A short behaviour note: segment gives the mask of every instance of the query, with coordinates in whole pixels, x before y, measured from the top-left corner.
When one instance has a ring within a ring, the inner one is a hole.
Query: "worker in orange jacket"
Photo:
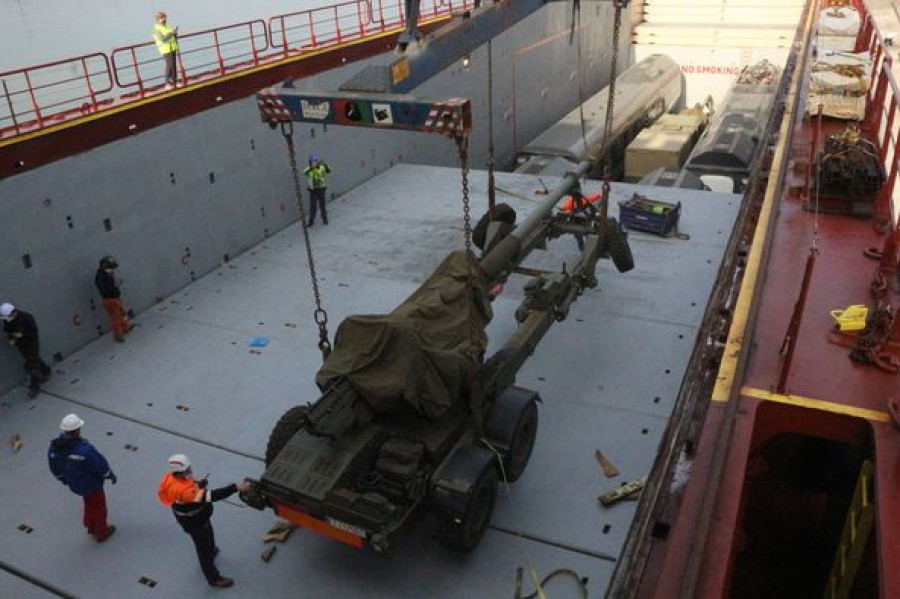
[[[107,313],[115,342],[125,342],[124,335],[131,331],[132,327],[121,297],[121,280],[115,273],[119,263],[111,256],[105,256],[100,259],[98,270],[95,275],[95,284],[101,296],[103,305]]]
[[[585,212],[596,211],[596,205],[600,198],[600,194],[597,193],[585,196],[581,196],[577,204],[573,195],[567,195],[559,210],[561,213],[574,214]],[[574,234],[579,251],[584,251],[584,239],[582,234]]]
[[[211,491],[207,489],[207,479],[195,480],[192,475],[191,463],[185,454],[175,454],[168,459],[168,471],[160,482],[158,489],[158,496],[163,505],[171,507],[177,521],[194,542],[202,570],[210,586],[221,588],[231,587],[234,583],[233,579],[222,576],[215,565],[214,560],[218,552],[210,519],[213,512],[213,502],[225,499],[237,492],[245,492],[250,488],[247,483],[234,483]]]

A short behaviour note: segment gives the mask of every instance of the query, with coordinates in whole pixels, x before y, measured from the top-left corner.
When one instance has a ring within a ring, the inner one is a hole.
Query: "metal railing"
[[[179,84],[183,85],[203,79],[220,76],[239,69],[258,66],[270,47],[265,22],[260,19],[177,36],[179,48],[177,55],[178,76]],[[111,60],[116,85],[121,89],[136,88],[140,92],[157,89],[165,83],[161,59],[155,43],[151,42],[118,48],[112,51]]]
[[[50,126],[164,91],[164,65],[153,41],[117,48],[108,53],[95,53],[0,73],[0,143]],[[406,25],[402,0],[352,0],[333,5],[274,16],[266,20],[258,19],[180,35],[177,65],[179,86],[206,81],[311,51],[396,30]],[[476,0],[424,0],[420,8],[420,18],[427,21],[473,8]]]
[[[95,53],[21,69],[0,73],[0,139],[36,128],[44,128],[73,114],[79,116],[96,111],[107,102],[105,96],[114,86],[109,60],[105,54]]]
[[[900,185],[897,185],[897,176],[900,169],[900,154],[897,149],[900,124],[898,98],[900,98],[900,89],[892,71],[893,59],[882,35],[871,16],[867,15],[864,23],[863,36],[864,40],[863,49],[869,52],[873,58],[872,80],[869,86],[866,111],[877,135],[875,144],[879,151],[886,177],[886,186],[889,194],[886,209],[876,206],[876,210],[884,213],[875,215],[895,229],[900,223]]]

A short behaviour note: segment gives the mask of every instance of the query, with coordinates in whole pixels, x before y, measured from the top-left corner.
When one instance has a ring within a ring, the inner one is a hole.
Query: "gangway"
[[[0,175],[1,179],[252,94],[260,89],[289,79],[308,76],[392,50],[399,35],[407,26],[403,3],[391,0],[353,0],[328,6],[187,33],[179,36],[179,87],[170,91],[164,88],[162,63],[153,41],[83,55],[0,73]],[[421,0],[418,25],[422,33],[430,33],[455,16],[469,16],[475,0]]]

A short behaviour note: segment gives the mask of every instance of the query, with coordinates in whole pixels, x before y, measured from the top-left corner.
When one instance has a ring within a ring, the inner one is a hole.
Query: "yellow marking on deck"
[[[841,403],[789,394],[785,395],[750,387],[743,387],[741,391],[742,395],[775,402],[855,417],[880,422],[890,423],[892,419],[889,413],[846,405]]]
[[[228,81],[254,73],[272,69],[290,63],[308,59],[317,56],[397,34],[404,29],[399,27],[391,30],[313,50],[251,68],[241,69],[225,75],[218,76],[167,92],[161,91],[146,92],[148,96],[139,100],[128,101],[116,106],[99,110],[92,114],[79,117],[0,141],[1,148],[80,125],[157,101],[164,98]],[[448,15],[418,22],[422,26],[447,20],[452,17]],[[140,94],[139,90],[128,93]]]
[[[753,240],[748,257],[746,269],[739,292],[732,321],[712,394],[713,401],[727,402],[734,387],[738,364],[743,348],[745,338],[753,333],[748,328],[749,317],[758,286],[762,284],[760,273],[763,255],[770,235],[769,222],[778,199],[775,195],[785,165],[784,154],[789,151],[788,137],[793,127],[798,103],[796,99],[803,81],[804,69],[795,68],[791,84],[784,103],[788,107],[783,115],[779,129],[779,137],[772,163],[774,167],[770,173]],[[813,16],[818,14],[816,10],[808,10],[804,40],[809,40],[813,22]]]

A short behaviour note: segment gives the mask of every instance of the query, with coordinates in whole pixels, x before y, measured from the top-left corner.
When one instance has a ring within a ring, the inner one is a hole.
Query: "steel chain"
[[[457,144],[460,159],[462,175],[463,211],[464,221],[464,244],[467,254],[471,254],[471,242],[472,238],[468,179],[469,169],[468,142],[468,134],[464,133],[454,137]]]
[[[281,129],[287,145],[295,193],[300,216],[300,220],[308,262],[311,281],[316,308],[313,314],[315,322],[319,329],[319,339],[318,346],[323,356],[323,360],[328,358],[331,350],[331,346],[328,336],[327,324],[328,320],[327,312],[322,308],[321,298],[308,230],[306,212],[302,200],[302,193],[296,156],[292,138],[293,132],[292,123],[281,122]]]
[[[627,5],[627,0],[615,0],[615,8],[611,60],[609,91],[603,137],[603,143],[601,147],[606,148],[609,141],[610,132],[613,126],[617,71],[622,13],[622,9]],[[603,177],[601,205],[601,216],[600,225],[604,234],[608,224],[607,219],[610,189],[611,152],[607,149],[602,168]]]
[[[477,350],[478,342],[478,333],[474,315],[475,305],[475,258],[471,248],[472,242],[472,234],[468,178],[469,172],[468,131],[454,136],[459,153],[462,177],[462,183],[465,253],[468,266],[468,278],[467,285],[470,296],[467,313],[467,317],[470,331],[470,345],[469,352],[474,366],[482,359]],[[485,436],[483,404],[483,390],[477,375],[477,369],[473,367],[469,379],[469,406],[472,413],[476,437],[481,438]]]

